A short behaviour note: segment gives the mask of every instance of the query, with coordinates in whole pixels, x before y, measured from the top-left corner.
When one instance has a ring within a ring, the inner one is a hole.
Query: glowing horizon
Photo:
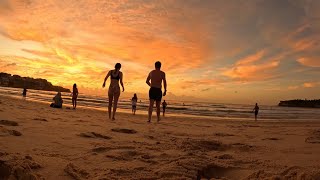
[[[111,0],[107,1],[93,0],[88,1],[68,0],[43,0],[0,0],[0,72],[46,79],[54,84],[70,88],[74,82],[85,91],[93,94],[102,92],[101,86],[106,73],[119,61],[122,65],[126,90],[130,92],[147,93],[148,87],[145,82],[147,75],[154,67],[154,62],[158,60],[162,62],[162,70],[166,71],[168,82],[168,91],[172,96],[191,97],[213,101],[225,102],[274,104],[281,100],[298,98],[319,99],[320,78],[320,43],[319,1],[293,0],[244,0],[234,1],[204,0],[198,1],[186,0]]]

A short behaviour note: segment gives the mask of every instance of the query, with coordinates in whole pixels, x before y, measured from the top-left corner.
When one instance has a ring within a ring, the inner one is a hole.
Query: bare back
[[[165,80],[165,73],[163,71],[159,70],[154,70],[149,73],[149,77],[151,80],[151,87],[162,88],[162,80]]]

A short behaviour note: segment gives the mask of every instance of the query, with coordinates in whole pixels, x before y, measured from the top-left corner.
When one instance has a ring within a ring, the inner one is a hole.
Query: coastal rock
[[[33,89],[37,90],[54,91],[67,92],[71,92],[69,89],[61,87],[62,86],[55,86],[53,85],[45,79],[36,79],[28,77],[22,77],[18,75],[13,75],[5,73],[0,73],[0,86],[6,87],[21,88]]]

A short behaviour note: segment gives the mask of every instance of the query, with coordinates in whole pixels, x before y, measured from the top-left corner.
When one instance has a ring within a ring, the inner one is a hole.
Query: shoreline
[[[240,121],[245,121],[249,119],[253,121],[254,121],[254,115],[252,112],[252,117],[251,118],[247,117],[236,117],[232,116],[232,117],[223,116],[203,115],[199,115],[180,113],[168,112],[169,110],[168,108],[166,115],[166,117],[171,117],[192,118],[197,118],[214,120],[218,120],[233,121],[231,120]],[[269,121],[267,122],[276,121],[274,122],[299,121],[303,122],[308,121],[317,121],[320,119],[315,118],[309,119],[311,118],[301,119],[302,118],[297,119],[293,119],[289,120],[285,118],[281,117],[258,117],[258,121],[262,122],[263,121]],[[28,102],[32,102],[42,104],[50,105],[50,102],[46,102],[32,98],[28,98],[24,99],[21,95],[21,97],[14,95],[10,95],[0,94],[0,97],[6,98],[10,98],[18,100],[22,100],[26,100]],[[82,105],[78,103],[77,109],[85,109],[99,111],[108,113],[107,112],[107,106],[105,107],[91,107],[83,105]],[[117,113],[131,114],[131,109],[122,108],[118,108]],[[147,115],[148,112],[146,108],[146,110],[137,110],[136,114],[139,115]],[[71,108],[72,108],[72,104],[67,104],[65,102],[62,109]],[[153,116],[155,115],[156,111],[155,107],[154,106]],[[162,113],[161,111],[161,118],[163,118]],[[309,109],[311,108],[306,108]],[[71,109],[66,109],[69,110]]]

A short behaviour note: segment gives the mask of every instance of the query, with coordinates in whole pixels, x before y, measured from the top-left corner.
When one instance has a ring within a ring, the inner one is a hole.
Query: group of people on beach
[[[166,96],[167,90],[167,85],[166,76],[165,72],[161,71],[161,61],[156,61],[155,64],[155,69],[150,72],[147,77],[146,82],[149,87],[150,87],[149,92],[149,101],[148,118],[148,122],[151,122],[152,115],[154,104],[155,102],[156,106],[157,121],[160,122],[160,106],[162,97]],[[118,102],[121,93],[120,86],[121,85],[123,93],[125,89],[123,82],[123,73],[120,71],[121,67],[121,63],[116,63],[115,69],[109,71],[105,77],[103,83],[102,87],[105,88],[107,79],[110,77],[110,83],[108,91],[108,99],[109,97],[108,106],[108,111],[109,119],[115,120],[115,115],[117,110]],[[54,102],[49,107],[58,108],[62,108],[63,101],[62,99],[61,92],[58,92],[53,99]],[[77,104],[77,100],[79,92],[76,84],[74,84],[72,94],[71,93],[72,99],[73,109],[76,109]],[[135,93],[131,100],[132,104],[132,112],[135,116],[137,104],[138,100],[137,95]],[[255,120],[257,120],[257,116],[259,111],[259,107],[257,102],[253,110],[255,114]],[[163,116],[165,116],[165,112],[167,105],[165,99],[162,104],[163,110]],[[27,91],[25,88],[23,91],[23,96],[25,97]],[[162,82],[163,84],[164,92],[162,92]]]
[[[165,72],[161,71],[161,62],[157,61],[155,64],[155,69],[150,72],[147,77],[146,82],[150,87],[149,94],[149,100],[150,102],[148,112],[148,122],[151,122],[152,113],[153,111],[154,103],[156,104],[157,120],[160,121],[160,107],[162,96],[165,96],[167,91],[167,85]],[[108,111],[109,119],[115,120],[115,116],[121,91],[120,86],[121,85],[123,93],[125,89],[123,82],[123,73],[120,71],[121,67],[121,63],[116,63],[115,69],[109,71],[104,79],[102,87],[105,88],[107,79],[110,77],[110,83],[108,91],[108,99],[109,97],[108,106]],[[62,108],[63,101],[62,99],[61,92],[58,92],[53,99],[53,103],[49,107],[58,108]],[[76,84],[73,84],[72,99],[73,109],[76,109],[77,103],[78,94],[79,94]],[[137,104],[138,100],[137,95],[135,93],[131,100],[132,104],[132,112],[135,116]],[[164,100],[162,104],[163,110],[163,116],[165,116],[165,112],[167,104]],[[162,92],[162,84],[163,82],[164,92]]]
[[[54,102],[50,104],[50,107],[55,108],[62,108],[63,101],[61,92],[60,91],[54,96],[53,101]],[[76,84],[73,85],[73,90],[71,94],[72,98],[73,109],[76,109],[77,103],[78,93],[79,95],[78,89]]]
[[[150,88],[149,91],[149,101],[150,101],[148,113],[148,122],[151,122],[152,113],[153,111],[154,103],[156,103],[157,115],[157,120],[160,121],[160,105],[162,97],[166,95],[167,89],[167,85],[165,72],[161,71],[161,61],[156,61],[155,64],[155,69],[150,72],[147,77],[146,82]],[[123,82],[123,74],[120,70],[121,68],[121,64],[117,63],[114,70],[110,70],[106,76],[103,83],[102,87],[104,88],[107,80],[110,76],[110,83],[108,91],[109,102],[108,107],[108,111],[109,119],[115,120],[115,116],[117,108],[118,101],[121,92],[120,88],[120,84],[122,88],[122,93],[125,90]],[[138,99],[136,94],[133,95],[135,96],[131,99],[132,103],[132,112],[134,115],[136,111],[136,107]],[[162,92],[162,82],[163,84],[164,92]],[[165,104],[164,108],[165,110],[166,104]],[[113,110],[111,114],[111,109]]]

